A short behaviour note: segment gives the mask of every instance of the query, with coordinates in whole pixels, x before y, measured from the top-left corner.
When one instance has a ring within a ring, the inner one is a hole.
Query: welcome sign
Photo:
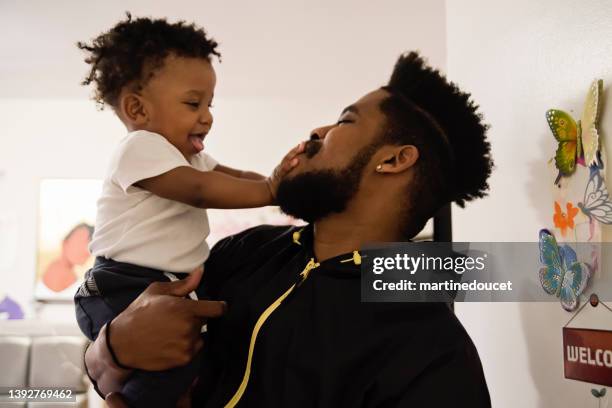
[[[603,385],[612,386],[612,331],[591,329],[571,328],[563,327],[564,370],[565,378]]]

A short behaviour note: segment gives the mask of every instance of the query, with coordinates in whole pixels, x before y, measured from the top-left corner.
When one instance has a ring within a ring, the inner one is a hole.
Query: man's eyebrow
[[[350,105],[343,109],[343,110],[341,113],[341,115],[346,114],[344,113],[349,112],[359,115],[359,109],[354,105]]]

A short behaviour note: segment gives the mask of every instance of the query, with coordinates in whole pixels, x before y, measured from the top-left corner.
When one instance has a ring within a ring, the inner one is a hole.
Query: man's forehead
[[[380,104],[389,94],[388,92],[382,89],[378,89],[368,93],[349,106],[345,107],[342,113],[349,112],[357,114],[361,116],[366,115],[373,115],[371,114],[381,113],[380,108]]]

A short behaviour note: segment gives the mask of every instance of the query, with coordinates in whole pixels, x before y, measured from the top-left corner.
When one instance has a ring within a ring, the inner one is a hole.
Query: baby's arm
[[[265,180],[266,177],[258,173],[254,172],[235,169],[219,164],[214,168],[214,170],[239,178],[253,180]]]
[[[280,178],[298,164],[297,155],[303,152],[304,145],[300,144],[286,155],[271,177],[267,178],[253,173],[242,174],[242,172],[222,166],[217,172],[218,165],[214,171],[203,172],[187,166],[178,167],[160,175],[139,181],[136,185],[149,191],[161,197],[201,208],[211,208],[226,209],[259,207],[274,204],[276,190]],[[233,176],[232,172],[237,175],[242,177]]]
[[[200,171],[188,166],[175,168],[161,175],[139,181],[137,185],[161,197],[201,208],[216,208],[223,209],[259,207],[269,205],[273,202],[273,196],[267,180],[251,180],[234,177],[217,171]]]

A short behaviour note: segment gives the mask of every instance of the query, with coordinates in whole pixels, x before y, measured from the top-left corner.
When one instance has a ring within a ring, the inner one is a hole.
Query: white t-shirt
[[[210,232],[206,210],[160,197],[146,190],[134,186],[138,181],[160,175],[178,167],[189,166],[201,171],[212,171],[218,163],[214,159],[202,152],[196,155],[188,162],[180,151],[159,134],[141,130],[129,133],[121,142],[111,161],[103,186],[102,194],[97,203],[97,213],[95,229],[89,248],[93,255],[170,272],[190,272],[204,263],[208,256],[209,249],[205,239]]]

